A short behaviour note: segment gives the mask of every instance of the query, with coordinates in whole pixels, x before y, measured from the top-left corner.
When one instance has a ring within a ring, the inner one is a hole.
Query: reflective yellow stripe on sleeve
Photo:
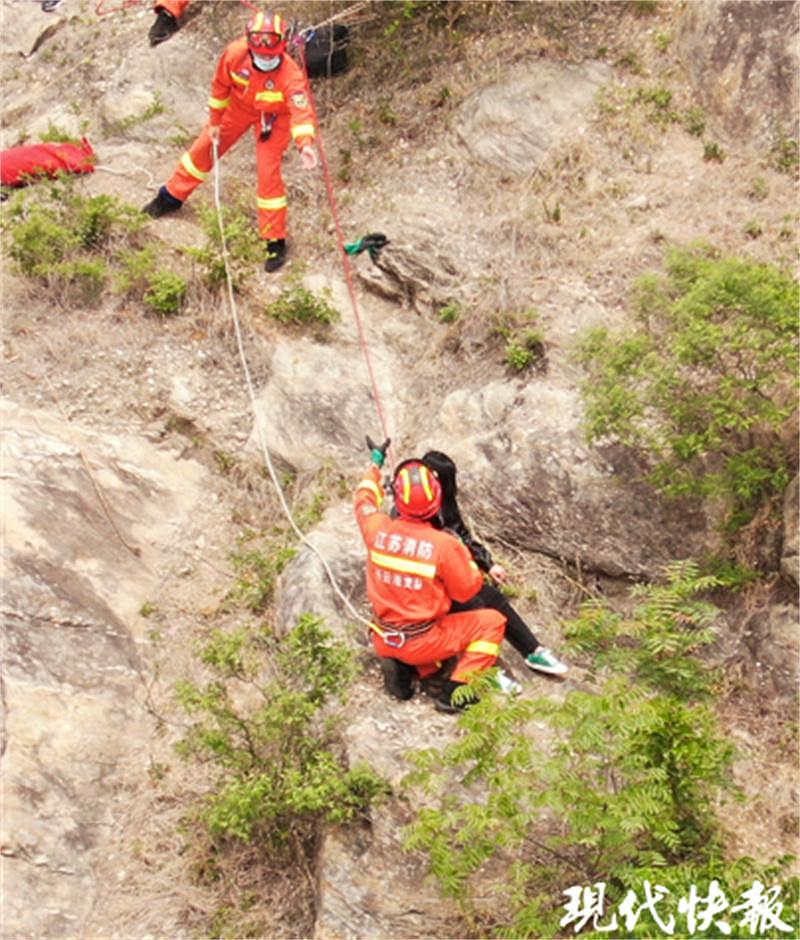
[[[257,198],[257,205],[259,209],[270,210],[276,210],[284,208],[288,205],[287,196],[280,196],[282,197],[268,198]]]
[[[211,97],[208,100],[208,108],[215,110],[223,110],[229,106],[231,100],[230,98],[222,99],[218,99]]]
[[[300,137],[304,136],[315,137],[315,130],[314,125],[309,123],[310,124],[302,124],[296,125],[291,128],[291,134],[293,141]]]
[[[207,179],[209,174],[198,169],[192,160],[188,152],[183,155],[180,161],[185,170],[192,176],[199,180],[203,181]]]
[[[388,555],[372,550],[370,552],[370,559],[377,565],[388,570],[417,575],[431,579],[436,575],[436,568],[435,564],[430,564],[405,558]]]
[[[467,646],[467,652],[477,652],[495,656],[499,655],[500,649],[500,645],[486,641],[478,640],[471,643]]]
[[[383,500],[383,491],[374,480],[367,478],[360,482],[356,491],[363,489],[370,490],[375,496],[379,506]]]

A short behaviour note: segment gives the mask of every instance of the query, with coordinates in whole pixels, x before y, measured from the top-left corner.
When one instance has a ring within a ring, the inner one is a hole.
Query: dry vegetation
[[[497,310],[543,306],[543,325],[554,347],[568,338],[548,300],[564,285],[578,279],[616,316],[633,276],[660,263],[664,242],[711,234],[720,248],[793,265],[794,242],[786,238],[792,183],[750,155],[734,155],[722,166],[697,165],[700,143],[679,124],[659,125],[630,103],[631,90],[669,84],[675,91],[674,107],[688,111],[692,103],[670,55],[671,6],[652,3],[537,3],[359,4],[298,2],[291,11],[303,25],[344,11],[352,32],[350,71],[330,83],[316,82],[314,91],[338,202],[353,232],[372,230],[375,219],[390,220],[404,187],[422,201],[452,178],[492,209],[481,253],[473,252],[468,218],[449,219],[456,245],[484,290],[442,352],[480,372],[498,370],[493,317]],[[233,334],[217,296],[195,287],[188,310],[176,320],[145,319],[118,297],[91,314],[48,306],[46,291],[27,304],[30,286],[8,279],[3,287],[12,314],[6,328],[7,378],[18,401],[49,408],[54,400],[70,417],[119,431],[123,425],[175,443],[186,453],[224,471],[218,478],[233,517],[222,537],[248,525],[266,529],[279,517],[267,482],[255,467],[228,459],[249,433],[250,418],[235,356]],[[201,773],[168,757],[180,721],[169,704],[171,681],[192,668],[190,648],[163,657],[156,644],[154,678],[145,680],[145,698],[163,733],[154,743],[149,790],[134,794],[114,853],[103,867],[109,885],[87,935],[124,935],[143,926],[173,925],[184,936],[310,936],[314,917],[313,857],[298,869],[263,855],[257,847],[229,849],[222,857],[187,824],[187,813],[205,789]],[[617,81],[585,135],[556,149],[545,167],[523,180],[509,180],[491,169],[468,167],[441,141],[469,93],[531,53],[563,63],[598,57],[615,68]],[[149,600],[158,611],[152,625],[180,622],[187,636],[210,630],[225,619],[218,606],[229,576],[228,547],[219,543],[197,578],[171,580]],[[319,193],[293,174],[290,179],[294,241],[304,247],[305,263],[335,272],[331,219]],[[159,372],[175,375],[197,367],[208,377],[208,427],[186,426],[171,410]],[[746,683],[729,702],[730,724],[748,727],[754,738],[761,726],[778,724],[772,745],[784,771],[792,734],[768,702],[752,697]],[[242,8],[234,3],[208,3],[188,24],[205,48],[217,48],[241,26]],[[257,379],[266,373],[274,328],[255,315],[262,287],[249,285],[240,298],[252,329],[251,364]],[[249,193],[249,153],[229,166],[231,200]],[[98,81],[97,66],[82,58],[68,75],[90,87]],[[704,176],[704,202],[697,204],[697,189],[677,185],[689,166]],[[757,758],[752,780],[767,783],[774,770],[768,749]],[[565,573],[576,605],[592,589],[578,573]],[[776,824],[786,838],[796,824],[782,790],[783,812]],[[189,224],[164,237],[173,243],[198,236]],[[764,234],[755,238],[745,230],[749,216],[756,217]],[[126,185],[133,201],[142,192],[141,177]],[[124,16],[111,26],[122,38],[129,27]],[[206,68],[196,94],[205,95]]]

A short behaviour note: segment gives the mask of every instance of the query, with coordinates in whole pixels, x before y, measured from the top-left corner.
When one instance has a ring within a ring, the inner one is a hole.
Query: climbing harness
[[[423,635],[431,630],[436,624],[435,620],[399,626],[378,620],[377,624],[374,620],[369,623],[370,628],[379,636],[386,645],[394,649],[401,649],[407,641]]]

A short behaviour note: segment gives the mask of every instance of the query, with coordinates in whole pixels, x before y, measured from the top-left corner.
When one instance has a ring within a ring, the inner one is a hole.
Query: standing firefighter
[[[207,178],[213,167],[213,143],[217,144],[220,157],[252,126],[255,134],[258,175],[257,201],[259,233],[267,244],[266,270],[270,272],[282,267],[286,256],[287,195],[281,171],[281,162],[291,140],[298,147],[304,168],[311,170],[318,165],[314,148],[315,126],[303,71],[286,53],[286,25],[281,15],[259,12],[247,25],[246,35],[230,43],[223,52],[212,81],[209,103],[209,122],[181,160],[175,172],[143,211],[156,218],[179,209],[195,188]]]
[[[169,39],[180,27],[181,19],[189,4],[190,0],[156,0],[152,7],[156,17],[148,33],[150,44],[155,46]]]
[[[504,634],[505,618],[497,610],[479,609],[449,614],[452,601],[468,601],[483,585],[483,579],[468,550],[457,537],[430,524],[441,507],[441,487],[434,473],[419,460],[406,460],[395,471],[393,487],[398,518],[379,512],[383,498],[379,466],[373,466],[355,490],[355,512],[368,552],[366,573],[367,591],[374,613],[373,644],[387,675],[387,685],[396,697],[406,699],[413,695],[413,677],[433,673],[444,660],[457,656],[457,662],[436,704],[439,710],[453,713],[465,706],[454,703],[452,693],[474,674],[494,666]],[[375,464],[383,463],[380,451],[372,451]]]

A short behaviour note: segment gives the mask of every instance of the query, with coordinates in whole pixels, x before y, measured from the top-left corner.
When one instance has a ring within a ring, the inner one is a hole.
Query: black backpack
[[[310,78],[327,77],[343,72],[347,67],[347,57],[348,27],[340,24],[322,26],[309,33],[305,33],[305,60],[307,72]]]

